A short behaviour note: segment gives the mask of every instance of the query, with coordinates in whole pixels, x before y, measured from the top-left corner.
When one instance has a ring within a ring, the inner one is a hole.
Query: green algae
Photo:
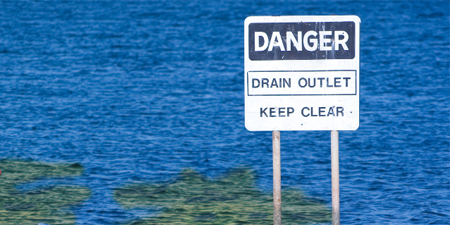
[[[2,174],[0,176],[0,224],[10,225],[11,224],[34,224],[43,223],[55,225],[56,224],[75,224],[75,215],[68,211],[68,207],[79,204],[90,196],[90,190],[84,187],[64,185],[50,186],[38,188],[26,191],[21,191],[16,189],[17,185],[24,184],[35,181],[39,178],[51,178],[73,176],[77,176],[83,174],[83,167],[79,164],[48,164],[35,162],[12,160],[0,160],[0,169]]]
[[[159,207],[163,212],[153,217],[147,217],[130,222],[130,224],[269,224],[273,223],[273,209],[272,194],[266,194],[258,190],[255,185],[255,175],[248,169],[236,169],[220,180],[209,180],[192,170],[183,170],[176,181],[165,184],[129,184],[124,187],[116,189],[114,194],[115,199],[126,209],[153,207]],[[299,190],[287,190],[282,192],[282,216],[283,224],[294,224],[325,223],[331,221],[331,212],[321,201],[304,196]]]

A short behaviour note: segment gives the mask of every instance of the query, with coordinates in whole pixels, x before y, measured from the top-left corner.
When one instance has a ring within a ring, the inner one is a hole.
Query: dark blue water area
[[[142,211],[124,210],[112,197],[113,189],[134,182],[158,183],[173,180],[183,168],[192,168],[209,178],[217,178],[237,167],[249,167],[255,171],[259,189],[269,194],[272,189],[272,167],[271,132],[248,132],[244,126],[244,21],[249,15],[356,15],[361,18],[360,127],[357,131],[340,132],[341,224],[450,224],[450,1],[153,1],[1,1],[0,7],[0,158],[36,160],[46,162],[80,162],[86,169],[84,175],[73,178],[37,182],[36,186],[55,181],[88,186],[93,194],[83,205],[72,208],[79,224],[104,224],[121,223],[143,215]],[[331,207],[330,131],[281,132],[282,188],[300,188],[308,195],[322,199]]]

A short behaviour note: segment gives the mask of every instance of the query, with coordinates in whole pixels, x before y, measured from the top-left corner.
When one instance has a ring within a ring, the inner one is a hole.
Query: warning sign
[[[266,16],[264,17],[248,17],[245,22],[245,127],[251,131],[298,130],[356,130],[359,126],[359,65],[360,19],[356,16]]]

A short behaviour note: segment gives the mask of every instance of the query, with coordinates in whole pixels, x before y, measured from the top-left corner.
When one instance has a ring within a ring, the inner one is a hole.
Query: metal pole
[[[272,139],[273,143],[273,193],[274,215],[274,225],[281,225],[281,184],[280,153],[280,131],[273,131]]]
[[[332,184],[332,225],[340,225],[340,215],[339,182],[339,134],[337,130],[332,130],[331,133],[331,162]]]

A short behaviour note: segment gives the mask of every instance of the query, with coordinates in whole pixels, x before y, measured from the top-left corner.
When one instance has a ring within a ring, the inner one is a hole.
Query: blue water
[[[272,187],[271,132],[248,132],[244,126],[244,18],[255,15],[358,15],[361,19],[361,111],[360,128],[356,131],[340,132],[341,224],[450,224],[450,1],[281,1],[1,1],[0,9],[0,159],[24,159],[48,162],[79,162],[86,168],[85,175],[65,181],[88,186],[92,191],[92,197],[81,206],[73,208],[80,224],[108,224],[124,222],[141,215],[142,211],[126,211],[112,199],[113,189],[135,181],[161,182],[173,179],[184,168],[192,168],[213,179],[236,167],[247,166],[256,171],[259,189],[269,193]],[[306,132],[281,132],[283,188],[300,188],[309,195],[323,199],[331,208],[330,135],[328,131]]]

